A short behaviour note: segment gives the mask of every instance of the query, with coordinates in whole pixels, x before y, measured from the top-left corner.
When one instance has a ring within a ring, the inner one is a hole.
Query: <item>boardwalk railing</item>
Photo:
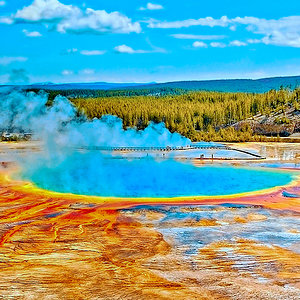
[[[94,146],[80,147],[80,149],[89,150],[104,151],[108,151],[113,152],[111,151],[124,152],[165,152],[178,151],[201,150],[221,150],[234,151],[246,154],[251,156],[257,159],[265,159],[265,158],[257,154],[245,150],[234,148],[228,147],[230,146],[220,145],[187,145],[189,146],[171,147],[170,146],[164,147],[118,147],[98,146]]]
[[[113,147],[99,146],[95,146],[81,147],[81,149],[91,150],[108,151],[127,151],[125,152],[131,151],[138,152],[157,151],[161,152],[180,151],[184,151],[196,149],[211,150],[211,149],[224,150],[230,150],[230,148],[226,146],[220,145],[221,146],[210,145],[204,146],[194,145],[196,146],[192,145],[190,146],[170,147],[171,146],[163,147]]]
[[[239,152],[247,154],[259,159],[266,159],[266,158],[260,155],[250,152],[249,151],[235,148],[229,148],[228,150],[236,151]]]

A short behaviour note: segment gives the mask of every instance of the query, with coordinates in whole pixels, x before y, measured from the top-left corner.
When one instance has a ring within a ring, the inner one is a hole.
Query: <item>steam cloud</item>
[[[165,127],[164,123],[157,124],[151,123],[144,131],[139,131],[133,128],[123,129],[123,124],[121,119],[111,115],[104,116],[100,119],[89,120],[83,116],[78,116],[77,110],[67,98],[60,96],[56,97],[52,106],[48,108],[46,105],[48,98],[47,94],[43,93],[36,94],[32,92],[9,91],[0,93],[0,124],[2,131],[12,131],[31,132],[39,139],[43,141],[47,144],[51,144],[61,148],[73,146],[76,147],[85,146],[111,146],[115,147],[138,146],[182,146],[189,145],[191,141],[177,133],[172,133]]]
[[[9,77],[10,82],[13,83],[28,83],[29,81],[29,79],[27,73],[25,69],[13,69],[10,74]]]

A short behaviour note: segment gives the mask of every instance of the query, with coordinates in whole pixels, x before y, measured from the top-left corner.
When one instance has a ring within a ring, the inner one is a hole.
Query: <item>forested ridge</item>
[[[260,113],[267,116],[274,112],[279,114],[292,107],[296,111],[300,109],[300,89],[296,89],[292,91],[287,89],[281,89],[277,91],[273,90],[263,94],[207,92],[203,91],[179,93],[150,95],[124,96],[124,94],[118,95],[116,91],[110,96],[86,98],[72,98],[71,100],[78,109],[87,115],[89,119],[99,118],[103,115],[108,114],[116,115],[122,119],[124,123],[124,127],[135,127],[139,129],[143,129],[148,125],[150,121],[157,122],[164,122],[167,128],[172,132],[178,132],[187,137],[195,141],[201,140],[222,141],[238,141],[261,140],[262,136],[255,135],[251,127],[246,123],[237,131],[232,125],[240,121],[248,119]],[[276,120],[276,124],[290,124],[291,120],[281,117]]]
[[[189,91],[177,89],[164,88],[159,89],[99,91],[89,90],[48,91],[49,95],[49,106],[56,95],[60,94],[69,98],[76,107],[90,119],[99,118],[106,114],[116,115],[123,120],[124,127],[135,127],[142,130],[151,122],[164,122],[171,132],[177,132],[195,141],[242,141],[265,140],[264,134],[258,134],[250,123],[258,114],[263,115],[267,120],[270,115],[275,116],[274,126],[287,126],[295,128],[300,125],[300,120],[297,113],[295,118],[289,119],[284,112],[288,110],[298,112],[300,108],[300,88],[293,90],[282,88],[278,90],[271,90],[264,94],[250,93],[230,93],[203,91]],[[270,133],[275,138],[280,134]],[[246,120],[248,122],[240,122]]]

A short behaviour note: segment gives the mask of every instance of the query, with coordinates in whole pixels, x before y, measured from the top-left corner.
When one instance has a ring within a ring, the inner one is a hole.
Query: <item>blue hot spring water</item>
[[[288,184],[293,180],[293,176],[287,172],[279,172],[275,170],[237,168],[226,166],[209,166],[197,167],[188,163],[183,163],[172,160],[156,161],[152,158],[146,159],[130,160],[104,156],[100,154],[90,153],[75,153],[58,163],[50,163],[41,159],[37,162],[27,164],[20,175],[21,179],[30,180],[41,188],[58,192],[98,196],[131,197],[170,197],[204,195],[227,195],[245,192],[255,191]]]

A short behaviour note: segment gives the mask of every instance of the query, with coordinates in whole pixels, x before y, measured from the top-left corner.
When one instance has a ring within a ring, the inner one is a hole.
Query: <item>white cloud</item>
[[[125,45],[120,45],[115,47],[114,50],[119,53],[127,53],[132,54],[136,52],[130,47],[124,44]]]
[[[19,10],[13,15],[9,17],[2,18],[2,23],[10,24],[13,23],[42,23],[46,25],[51,29],[53,28],[62,33],[86,33],[86,32],[99,34],[108,33],[130,33],[132,32],[141,33],[141,27],[139,22],[132,22],[132,20],[126,16],[116,11],[109,13],[104,10],[95,10],[90,8],[82,9],[74,5],[66,5],[56,0],[34,0],[32,4]]]
[[[15,62],[25,62],[29,59],[26,57],[13,57],[3,56],[5,57],[0,57],[0,65],[8,65]]]
[[[216,48],[225,48],[226,46],[226,44],[218,42],[214,42],[210,43],[210,46]]]
[[[229,45],[231,46],[235,46],[239,47],[243,46],[247,46],[247,43],[237,40],[233,40],[235,41],[231,41]]]
[[[0,17],[0,23],[10,25],[14,23],[14,20],[10,17]]]
[[[122,45],[116,46],[114,49],[116,52],[121,53],[133,54],[142,53],[149,53],[149,51],[141,50],[135,50],[132,48],[124,44]]]
[[[80,53],[81,55],[88,56],[95,56],[102,55],[106,53],[106,51],[100,50],[82,50],[80,51],[76,48],[72,48],[68,49],[62,52],[62,54],[73,54]]]
[[[226,36],[222,35],[202,35],[184,34],[172,34],[171,36],[177,39],[184,39],[201,40],[217,40],[226,38]]]
[[[148,2],[150,3],[147,3],[146,7],[140,7],[139,10],[160,10],[165,8],[161,5],[159,4],[155,4]]]
[[[133,32],[140,33],[141,29],[139,22],[132,23],[132,20],[118,12],[107,13],[106,11],[102,10],[95,10],[87,8],[84,13],[79,13],[81,15],[70,18],[65,19],[58,23],[57,27],[57,31],[63,33],[69,32],[74,33],[84,33],[88,32],[95,33],[129,33]]]
[[[215,19],[211,17],[202,18],[198,19],[191,19],[180,21],[166,22],[162,22],[155,20],[150,20],[149,24],[148,25],[149,28],[162,28],[166,29],[171,28],[182,28],[194,26],[205,26],[214,27],[216,26],[227,27],[230,22],[230,18],[229,20],[226,16],[224,16],[219,19]]]
[[[167,53],[167,51],[166,50],[161,48],[155,47],[152,46],[152,50],[136,50],[124,44],[122,45],[117,46],[114,48],[115,52],[119,53],[134,54],[154,53]]]
[[[74,74],[75,73],[71,70],[63,70],[61,74],[64,76],[69,76]]]
[[[60,20],[80,14],[80,10],[78,7],[71,5],[65,5],[61,3],[57,0],[34,0],[32,4],[17,11],[14,17],[15,19],[26,22],[26,21],[31,22],[51,21]]]
[[[284,17],[276,20],[272,19],[269,20],[265,19],[261,19],[253,17],[246,17],[242,18],[238,17],[232,20],[235,22],[243,25],[247,25],[247,30],[254,33],[259,35],[263,35],[261,42],[267,45],[285,46],[296,47],[300,47],[300,16],[291,16],[289,17]]]
[[[265,19],[253,17],[238,17],[230,19],[224,16],[219,19],[215,19],[211,17],[168,22],[162,22],[155,20],[151,20],[147,23],[149,28],[184,28],[193,26],[226,27],[233,31],[238,29],[239,26],[245,26],[248,31],[260,36],[261,42],[267,45],[285,46],[292,47],[300,47],[300,16],[290,16],[277,19]]]
[[[239,47],[248,45],[247,44],[247,43],[240,41],[236,40],[229,42],[229,46],[234,46]],[[211,42],[209,45],[214,48],[224,48],[228,46],[224,43],[220,42]],[[205,48],[209,46],[205,43],[201,41],[197,41],[193,43],[193,47],[200,48]]]
[[[41,37],[42,35],[41,33],[37,31],[33,31],[31,32],[25,29],[24,28],[23,33],[28,37]]]
[[[0,1],[0,6],[5,6],[6,4],[6,2],[4,1]]]
[[[262,40],[260,39],[249,39],[246,41],[250,44],[255,44],[262,43]]]
[[[196,41],[193,43],[193,47],[198,48],[207,48],[207,44],[201,41]]]
[[[102,55],[106,53],[106,51],[94,50],[83,50],[79,52],[82,53],[80,54],[87,56],[95,56]]]

